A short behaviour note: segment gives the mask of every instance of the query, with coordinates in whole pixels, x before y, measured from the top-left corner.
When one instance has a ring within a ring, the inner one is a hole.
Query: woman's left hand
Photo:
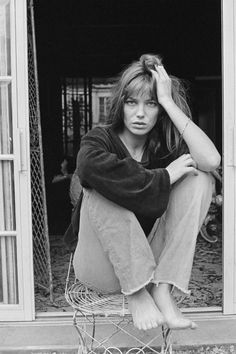
[[[155,65],[156,71],[152,70],[151,71],[153,75],[156,80],[157,88],[157,94],[158,102],[163,106],[166,102],[167,101],[172,101],[171,86],[172,86],[171,79],[167,73],[165,69],[162,65]]]

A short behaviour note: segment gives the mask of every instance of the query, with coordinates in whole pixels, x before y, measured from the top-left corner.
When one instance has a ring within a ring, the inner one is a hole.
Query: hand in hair
[[[153,76],[156,80],[157,86],[157,95],[158,101],[162,106],[168,101],[173,101],[172,96],[172,84],[171,79],[167,73],[163,65],[155,65],[155,67],[156,71],[152,70],[149,71],[151,71]]]
[[[172,184],[179,180],[182,177],[187,174],[198,175],[197,166],[196,162],[193,160],[190,154],[184,154],[182,155],[167,166],[166,169],[168,171],[170,178],[170,183]]]

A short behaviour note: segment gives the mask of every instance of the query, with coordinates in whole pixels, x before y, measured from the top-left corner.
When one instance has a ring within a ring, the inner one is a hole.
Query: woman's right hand
[[[190,154],[184,154],[169,164],[166,168],[169,174],[170,178],[170,184],[172,184],[179,180],[182,177],[187,174],[198,175],[197,166],[196,162],[193,160]]]

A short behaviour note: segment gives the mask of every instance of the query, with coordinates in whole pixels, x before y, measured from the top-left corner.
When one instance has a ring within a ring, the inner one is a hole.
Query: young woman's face
[[[159,106],[156,100],[154,100],[148,95],[141,94],[143,95],[135,95],[129,96],[126,100],[124,104],[124,131],[125,131],[134,135],[140,136],[147,135],[152,129],[156,123],[159,111]]]

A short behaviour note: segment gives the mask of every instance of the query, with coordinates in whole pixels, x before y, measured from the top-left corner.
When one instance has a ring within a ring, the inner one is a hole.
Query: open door
[[[28,102],[27,27],[26,0],[0,0],[0,319],[4,321],[8,320],[32,320],[34,316],[33,272],[32,247],[31,204],[29,141]]]

